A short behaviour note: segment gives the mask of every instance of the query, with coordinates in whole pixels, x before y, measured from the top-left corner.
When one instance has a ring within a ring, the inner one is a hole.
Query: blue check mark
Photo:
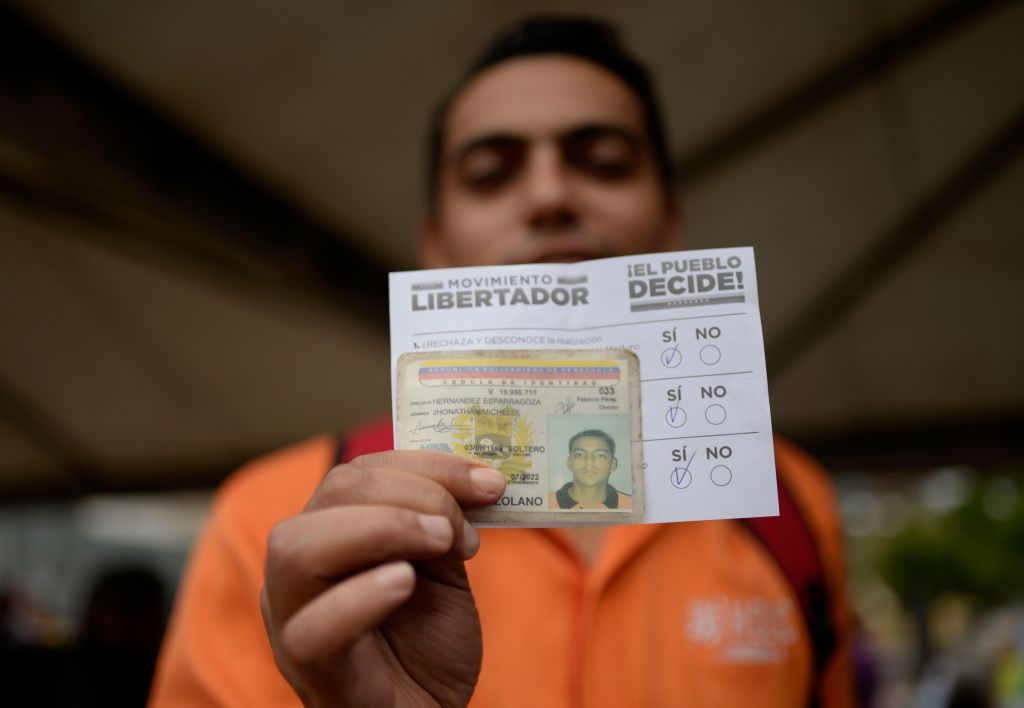
[[[663,350],[661,357],[661,361],[665,367],[676,368],[682,361],[682,356],[678,348],[678,343],[674,347]]]
[[[686,489],[692,482],[692,476],[688,470],[693,458],[691,457],[684,468],[675,467],[670,475],[670,481],[673,486],[679,489]]]

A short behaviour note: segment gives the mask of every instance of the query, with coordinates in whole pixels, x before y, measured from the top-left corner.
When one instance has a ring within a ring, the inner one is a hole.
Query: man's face
[[[512,59],[483,71],[466,85],[449,108],[439,174],[436,211],[425,219],[421,235],[421,263],[426,267],[568,261],[681,248],[681,234],[675,202],[666,196],[645,131],[641,106],[629,88],[613,75],[582,59],[553,55]]]
[[[612,455],[608,445],[602,438],[585,436],[577,439],[573,444],[568,461],[569,468],[572,472],[574,481],[577,485],[588,487],[601,487],[607,484],[610,475],[617,465],[617,461]]]

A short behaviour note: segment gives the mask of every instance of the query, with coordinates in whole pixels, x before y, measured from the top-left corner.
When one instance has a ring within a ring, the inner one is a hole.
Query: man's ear
[[[445,267],[448,263],[441,239],[437,215],[433,212],[425,212],[420,219],[417,232],[417,252],[419,265],[423,268],[438,268]]]

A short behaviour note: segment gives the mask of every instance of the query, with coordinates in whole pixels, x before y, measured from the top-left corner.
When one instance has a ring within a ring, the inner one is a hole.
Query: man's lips
[[[533,238],[520,242],[520,247],[514,249],[505,254],[507,263],[572,263],[617,255],[610,241],[598,236],[578,234],[580,235],[551,236],[544,238]]]
[[[552,248],[541,250],[530,255],[525,262],[538,263],[571,263],[604,257],[608,254],[599,249],[569,246],[571,247]]]
[[[590,253],[581,251],[568,252],[552,254],[548,254],[532,259],[533,263],[573,263],[592,259],[596,256]]]

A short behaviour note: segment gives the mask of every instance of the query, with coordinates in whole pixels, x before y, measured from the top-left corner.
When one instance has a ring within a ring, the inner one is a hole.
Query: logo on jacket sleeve
[[[688,605],[684,619],[684,633],[691,643],[716,651],[719,660],[731,663],[754,663],[758,664],[781,663],[788,658],[790,648],[799,637],[793,601],[789,598],[755,596],[747,597],[712,597],[694,598]]]

